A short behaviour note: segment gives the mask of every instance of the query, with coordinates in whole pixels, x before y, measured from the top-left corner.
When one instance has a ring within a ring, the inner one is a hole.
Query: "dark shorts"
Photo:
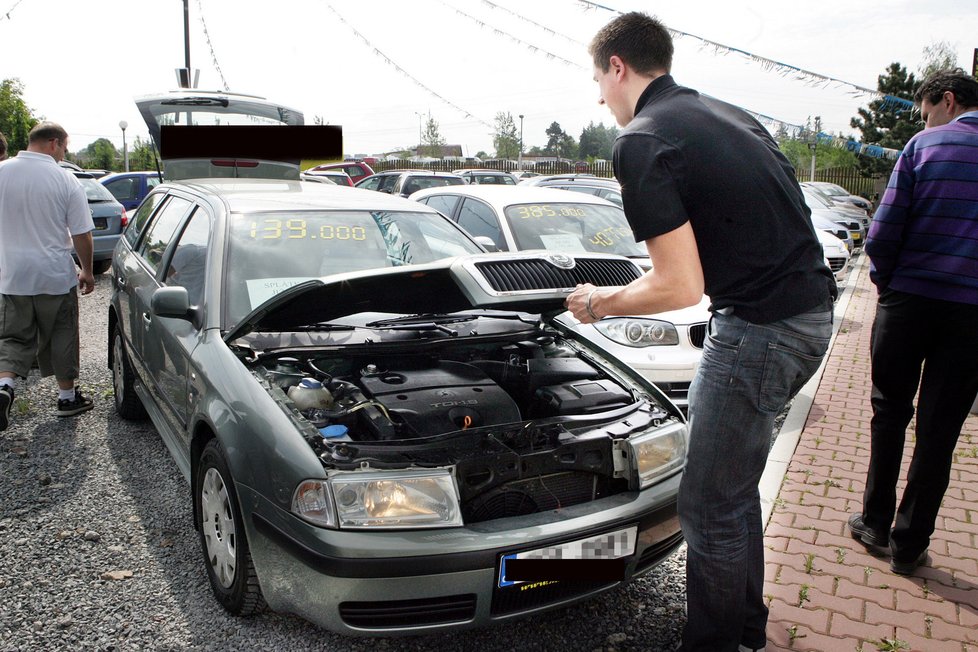
[[[38,295],[34,296],[0,295],[0,371],[11,372],[25,378],[36,358],[42,376],[54,375],[58,380],[76,380],[79,375],[78,299],[76,290],[72,289],[69,293],[61,295]]]

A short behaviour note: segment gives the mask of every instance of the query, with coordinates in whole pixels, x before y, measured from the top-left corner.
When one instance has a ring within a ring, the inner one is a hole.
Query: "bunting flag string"
[[[667,30],[676,38],[688,37],[697,40],[710,47],[717,53],[734,53],[745,57],[752,61],[759,63],[764,70],[775,72],[784,76],[790,75],[803,82],[819,84],[834,84],[848,87],[854,90],[854,94],[867,95],[882,101],[886,107],[897,106],[910,110],[915,109],[912,101],[892,95],[885,95],[877,91],[847,81],[824,75],[788,64],[754,54],[742,49],[730,46],[666,26]],[[621,15],[621,11],[599,4],[590,0],[576,0],[589,8],[595,8],[615,13]]]
[[[485,29],[490,29],[496,35],[501,36],[527,48],[531,51],[541,53],[550,59],[556,60],[571,66],[583,70],[587,69],[580,64],[562,57],[537,46],[522,40],[501,29],[488,24],[480,19],[465,12],[458,8],[448,4],[441,0],[437,0],[443,5],[453,10],[458,14],[463,16],[475,22],[481,27]]]
[[[493,9],[502,11],[511,15],[522,21],[530,24],[544,31],[549,34],[560,37],[570,42],[583,48],[588,46],[584,43],[570,36],[561,33],[530,19],[520,14],[488,0],[482,0],[483,3]]]
[[[379,57],[396,70],[435,98],[460,112],[463,116],[477,121],[488,128],[493,130],[493,125],[486,121],[476,116],[445,98],[423,83],[410,73],[377,48],[361,33],[354,27],[334,8],[330,2],[326,2],[326,7],[347,27],[361,40]]]
[[[11,20],[11,16],[10,15],[13,11],[23,0],[16,0],[14,3],[4,14],[0,15],[0,20],[4,19]]]
[[[225,91],[229,91],[230,90],[217,59],[215,52],[204,18],[201,0],[197,0],[198,12],[199,18],[203,29],[203,33],[211,55],[213,64],[221,80]]]

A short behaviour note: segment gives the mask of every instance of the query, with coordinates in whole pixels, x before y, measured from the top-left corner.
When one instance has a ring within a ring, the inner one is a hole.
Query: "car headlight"
[[[678,345],[679,341],[678,332],[672,323],[660,320],[637,318],[611,318],[595,322],[594,326],[598,332],[615,342],[626,346],[635,347]]]
[[[454,478],[447,469],[436,470],[385,472],[361,472],[337,475],[330,478],[329,483],[336,506],[338,527],[343,528],[431,528],[463,525]]]
[[[639,489],[643,489],[657,482],[665,476],[680,468],[684,465],[686,454],[686,426],[678,423],[635,436],[628,439],[633,467],[637,475]]]

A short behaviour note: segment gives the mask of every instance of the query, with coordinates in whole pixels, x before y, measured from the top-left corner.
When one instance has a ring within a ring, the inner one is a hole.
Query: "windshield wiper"
[[[296,332],[302,332],[313,331],[317,332],[338,331],[349,331],[354,330],[357,328],[351,325],[337,324],[332,324],[324,322],[314,324],[294,327],[288,330]]]

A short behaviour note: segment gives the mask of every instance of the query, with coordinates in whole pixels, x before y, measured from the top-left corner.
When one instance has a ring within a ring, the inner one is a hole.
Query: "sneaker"
[[[917,568],[925,564],[928,560],[928,551],[926,548],[916,559],[907,562],[899,561],[894,557],[891,560],[890,568],[893,573],[900,575],[908,576],[913,574]]]
[[[58,402],[57,416],[62,417],[74,416],[93,408],[93,404],[92,400],[84,397],[76,386],[75,391],[75,397],[72,399],[59,399]]]
[[[6,385],[0,387],[0,431],[5,430],[9,424],[9,417],[14,397],[14,393],[13,388]]]
[[[848,525],[852,538],[858,541],[868,548],[885,548],[888,552],[889,546],[889,536],[871,530],[864,522],[862,515],[857,514],[850,517],[848,521]]]

